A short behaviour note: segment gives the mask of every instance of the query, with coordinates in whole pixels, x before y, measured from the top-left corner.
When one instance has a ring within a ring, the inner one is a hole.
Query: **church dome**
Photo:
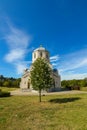
[[[58,75],[58,71],[55,67],[53,70],[53,72],[57,75]]]
[[[44,47],[40,46],[40,47],[34,50],[35,51],[39,51],[40,50],[41,51],[46,50]]]
[[[32,62],[33,62],[38,58],[44,58],[49,62],[50,61],[49,58],[49,53],[44,47],[40,46],[40,47],[34,50],[32,54]]]

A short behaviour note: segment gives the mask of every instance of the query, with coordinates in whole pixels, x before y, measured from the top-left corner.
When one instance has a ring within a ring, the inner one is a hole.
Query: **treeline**
[[[12,78],[5,77],[2,75],[0,75],[0,87],[17,87],[18,88],[20,84],[20,80],[22,79],[18,78],[18,79],[11,77]]]
[[[77,80],[76,79],[70,80],[65,80],[61,81],[61,85],[64,89],[65,88],[72,90],[76,89],[80,90],[82,86],[83,87],[87,87],[87,78],[83,79]]]

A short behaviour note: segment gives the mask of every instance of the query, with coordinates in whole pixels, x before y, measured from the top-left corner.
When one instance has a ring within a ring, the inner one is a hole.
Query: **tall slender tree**
[[[51,87],[52,87],[53,81],[51,74],[52,76],[52,70],[49,64],[45,59],[39,58],[32,64],[32,68],[30,73],[31,77],[30,75],[31,79],[31,83],[34,89],[39,91],[39,100],[41,103],[41,90],[46,90]]]

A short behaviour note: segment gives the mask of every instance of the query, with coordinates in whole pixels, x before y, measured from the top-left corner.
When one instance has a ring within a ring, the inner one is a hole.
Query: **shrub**
[[[0,97],[9,97],[10,96],[10,92],[4,92],[0,91]]]

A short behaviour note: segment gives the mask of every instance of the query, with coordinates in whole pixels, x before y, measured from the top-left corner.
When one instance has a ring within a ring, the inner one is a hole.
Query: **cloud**
[[[15,66],[16,66],[17,74],[22,74],[23,73],[23,69],[24,71],[27,67],[27,64],[21,64],[21,61],[20,63],[16,63]]]
[[[53,62],[54,62],[58,61],[60,57],[58,56],[60,55],[56,55],[51,57],[50,56],[50,61]]]
[[[57,63],[52,63],[52,66],[57,67]]]
[[[58,60],[60,59],[59,55],[55,55],[50,57],[50,61],[53,67],[57,67],[58,65]]]
[[[7,34],[6,33],[5,39],[10,47],[12,49],[19,48],[24,49],[22,48],[26,49],[28,45],[29,41],[30,43],[31,38],[32,37],[28,35],[24,32],[16,28],[11,25],[9,25],[10,32]]]
[[[29,45],[31,38],[31,36],[26,35],[24,32],[16,28],[11,25],[9,26],[10,32],[9,33],[5,35],[5,38],[6,44],[7,42],[10,50],[9,52],[5,57],[6,61],[8,62],[12,62],[18,60],[23,59],[26,54],[28,45]]]
[[[34,48],[30,49],[32,48],[28,49],[28,48],[31,42],[31,35],[26,34],[24,31],[15,27],[8,21],[7,23],[7,27],[6,30],[8,27],[8,33],[4,33],[4,39],[8,46],[9,50],[7,54],[6,54],[4,58],[6,62],[10,63],[14,65],[15,65],[16,69],[18,74],[20,74],[24,71],[22,70],[27,67],[27,61],[25,61],[26,54],[32,50]]]
[[[87,49],[85,49],[72,53],[62,56],[60,57],[62,57],[60,63],[59,69],[63,70],[61,71],[66,71],[75,69],[80,68],[84,66],[87,66]]]
[[[70,72],[62,73],[61,78],[62,80],[66,80],[77,79],[82,79],[86,77],[87,77],[87,73],[77,73],[70,71],[68,71]]]
[[[32,62],[33,61],[19,61],[15,63],[16,71],[17,69],[17,74],[22,74],[25,69],[30,67],[30,66]]]
[[[23,59],[25,54],[25,50],[19,49],[12,49],[14,50],[9,50],[11,51],[7,54],[6,55],[5,57],[6,61],[12,63],[18,60],[22,60]]]
[[[70,79],[75,78],[73,79],[78,78],[76,79],[80,78],[85,77],[83,76],[87,77],[87,68],[86,70],[87,66],[87,49],[86,48],[66,55],[61,56],[60,62],[59,63],[57,67],[58,68],[61,75],[62,75],[63,79],[69,79],[72,78]],[[71,71],[73,72],[75,73],[71,73]],[[85,74],[84,72],[85,70]]]
[[[81,59],[75,60],[77,61],[73,60],[74,61],[69,60],[69,64],[68,61],[67,61],[60,65],[60,67],[59,67],[61,72],[64,71],[74,70],[82,67],[87,66],[87,59],[83,58],[84,59],[79,60]],[[66,62],[67,62],[67,63],[66,64]]]

